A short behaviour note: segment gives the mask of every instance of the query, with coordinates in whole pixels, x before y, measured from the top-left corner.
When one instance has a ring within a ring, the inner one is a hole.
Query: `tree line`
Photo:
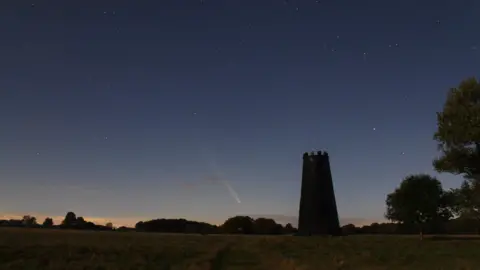
[[[247,216],[237,216],[227,219],[222,225],[218,226],[203,222],[191,221],[184,219],[157,219],[137,222],[134,228],[123,227],[115,228],[111,222],[104,225],[100,225],[87,221],[81,216],[77,217],[74,212],[68,212],[63,220],[60,224],[54,224],[53,219],[48,217],[42,223],[38,223],[35,216],[25,215],[22,219],[16,220],[0,220],[0,227],[18,227],[29,228],[62,229],[85,230],[119,231],[155,232],[162,233],[180,233],[203,234],[271,234],[275,235],[288,234],[293,234],[297,230],[290,224],[282,225],[276,223],[273,219],[261,218],[254,219]]]
[[[108,223],[104,225],[95,224],[85,220],[82,216],[78,217],[72,212],[68,212],[63,221],[59,224],[55,224],[52,218],[46,218],[42,223],[38,223],[36,217],[27,215],[18,220],[0,220],[0,227],[13,227],[47,229],[63,229],[97,231],[135,232],[164,233],[198,234],[206,235],[211,234],[236,234],[259,235],[291,235],[296,233],[297,229],[290,224],[283,225],[276,223],[273,219],[265,218],[259,218],[255,219],[247,216],[237,216],[227,219],[222,225],[218,226],[203,222],[191,221],[183,219],[157,219],[146,221],[140,221],[133,227],[114,227],[112,223]],[[403,223],[390,223],[373,223],[369,225],[358,227],[352,224],[343,225],[342,229],[343,235],[362,234],[414,234],[418,233],[418,228],[415,224]],[[457,218],[424,224],[423,231],[429,234],[472,234],[477,233],[478,226],[478,222],[469,218],[459,217]]]
[[[406,176],[397,188],[391,193],[386,196],[386,208],[385,217],[391,222],[387,223],[374,223],[367,226],[357,227],[351,223],[342,227],[343,234],[404,234],[419,233],[422,238],[424,233],[470,234],[475,233],[480,233],[480,82],[475,78],[469,78],[449,90],[442,111],[437,113],[437,129],[433,135],[433,139],[437,142],[440,155],[433,160],[433,168],[440,173],[449,173],[462,176],[464,180],[459,187],[448,190],[444,190],[440,181],[431,175],[423,174],[414,174]],[[82,217],[78,217],[70,211],[60,225],[54,225],[52,218],[46,218],[42,224],[38,224],[36,218],[31,216],[25,216],[20,220],[0,220],[0,226],[72,229],[152,232],[213,234],[217,233],[238,234],[292,234],[297,231],[291,224],[283,225],[276,223],[273,219],[263,218],[254,219],[247,216],[237,216],[228,219],[220,226],[182,219],[160,219],[138,222],[134,228],[114,228],[113,224],[99,225],[86,221]]]
[[[89,221],[87,221],[81,216],[77,217],[74,212],[68,212],[63,220],[60,224],[54,224],[53,218],[47,217],[42,223],[38,223],[36,216],[26,215],[21,219],[0,220],[0,227],[17,227],[30,228],[67,229],[90,230],[114,230],[113,224],[110,222],[104,225],[99,225]]]

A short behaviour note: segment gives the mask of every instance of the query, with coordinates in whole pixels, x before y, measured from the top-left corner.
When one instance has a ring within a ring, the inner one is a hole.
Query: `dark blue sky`
[[[431,163],[437,152],[432,136],[436,126],[436,111],[441,109],[448,89],[467,77],[478,75],[480,68],[480,2],[473,0],[380,1],[344,0],[305,1],[246,0],[240,1],[198,0],[126,1],[36,1],[1,1],[0,7],[0,214],[5,215],[29,214],[60,216],[71,210],[85,217],[99,217],[121,222],[160,217],[181,217],[218,223],[236,214],[294,216],[298,212],[302,153],[313,150],[327,150],[330,154],[340,217],[347,219],[383,219],[386,194],[392,191],[408,173],[433,173]],[[448,175],[439,175],[446,188],[459,185],[458,179]],[[228,185],[237,192],[241,203],[237,202]]]

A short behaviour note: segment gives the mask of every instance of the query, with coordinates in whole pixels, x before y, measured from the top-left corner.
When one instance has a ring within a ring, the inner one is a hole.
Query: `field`
[[[334,238],[323,237],[307,238],[288,236],[255,236],[187,235],[105,232],[64,231],[41,229],[6,229],[0,229],[0,269],[67,269],[71,270],[82,269],[192,269],[258,269],[275,270],[298,269],[386,269],[390,270],[401,269],[480,269],[480,238],[469,237],[445,239],[427,238],[421,242],[415,236],[350,236]]]

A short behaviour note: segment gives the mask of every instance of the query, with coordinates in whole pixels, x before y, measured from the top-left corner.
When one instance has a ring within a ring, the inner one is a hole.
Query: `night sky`
[[[322,0],[277,0],[45,1],[32,2],[13,0],[0,2],[0,218],[26,214],[59,217],[70,211],[91,220],[111,220],[117,225],[131,225],[141,219],[180,218],[219,223],[234,215],[266,216],[295,223],[299,205],[302,153],[307,151],[326,150],[330,156],[339,213],[343,223],[353,221],[357,223],[383,219],[386,194],[392,192],[406,175],[414,173],[434,173],[431,160],[438,155],[433,137],[436,126],[436,111],[441,110],[447,91],[465,78],[478,75],[480,70],[480,1],[472,0]],[[446,189],[461,183],[456,176],[438,175]]]

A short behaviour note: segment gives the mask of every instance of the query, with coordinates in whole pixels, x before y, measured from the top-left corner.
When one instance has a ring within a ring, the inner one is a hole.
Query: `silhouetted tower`
[[[341,233],[333,185],[328,153],[319,152],[310,154],[304,152],[303,159],[302,179],[301,192],[298,226],[298,235],[340,235]]]

